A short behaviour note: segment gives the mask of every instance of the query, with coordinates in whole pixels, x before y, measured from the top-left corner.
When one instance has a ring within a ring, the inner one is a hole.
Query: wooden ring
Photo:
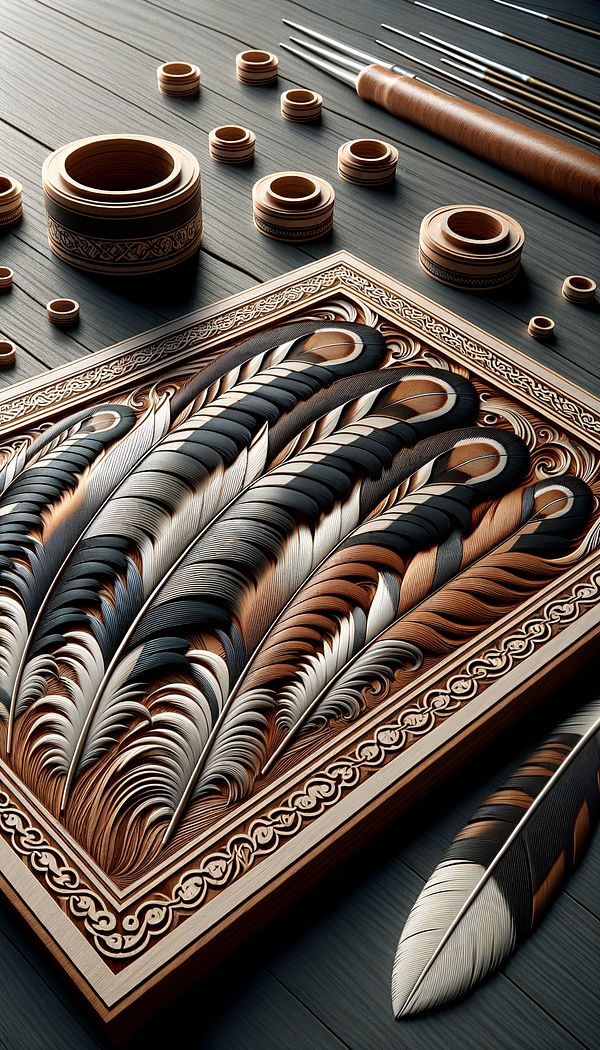
[[[548,339],[552,336],[555,326],[555,322],[550,318],[542,315],[538,315],[531,318],[528,324],[528,331],[529,335],[538,340],[544,341]]]
[[[265,195],[270,204],[276,209],[290,209],[303,212],[310,211],[321,200],[321,188],[318,182],[310,176],[299,173],[286,173],[271,177],[265,190]]]
[[[388,143],[375,139],[357,139],[343,143],[338,149],[338,174],[346,181],[357,184],[372,187],[382,186],[392,181],[395,175],[398,156],[398,152],[396,148]]]
[[[15,344],[8,340],[0,340],[0,368],[6,368],[10,367],[15,363],[16,357],[16,348]]]
[[[233,164],[241,164],[249,162],[254,157],[256,137],[252,131],[243,127],[235,125],[225,125],[212,129],[209,133],[209,152],[214,159],[222,163]]]
[[[284,119],[299,122],[312,122],[320,119],[323,105],[323,99],[321,95],[311,90],[305,89],[289,89],[281,94],[280,100],[281,114]]]
[[[112,276],[137,275],[166,269],[182,262],[197,252],[202,236],[200,171],[197,159],[188,151],[173,143],[148,136],[128,135],[109,135],[77,140],[57,150],[44,161],[42,173],[50,249],[61,259],[83,270]]]
[[[0,266],[0,292],[5,292],[12,286],[14,275],[13,270],[6,266]]]
[[[565,278],[562,287],[562,296],[569,301],[576,303],[583,303],[590,302],[595,296],[597,285],[592,279],[582,275],[572,275]]]
[[[4,173],[0,173],[0,230],[10,228],[18,223],[22,216],[22,185],[10,176]]]
[[[247,50],[236,55],[236,72],[237,78],[240,82],[251,85],[260,85],[276,82],[278,75],[278,57],[269,52],[262,50]]]
[[[445,206],[428,213],[421,223],[419,241],[419,261],[424,270],[440,282],[471,291],[481,291],[503,286],[513,280],[519,272],[524,239],[523,228],[513,218],[493,209],[470,205],[460,206]]]
[[[162,64],[157,69],[157,77],[159,89],[163,94],[175,97],[185,97],[198,94],[200,86],[201,72],[199,67],[188,62],[176,61],[171,61]]]
[[[287,241],[305,241],[318,239],[330,232],[333,222],[333,212],[336,194],[330,184],[318,176],[302,172],[278,172],[260,179],[254,186],[252,191],[254,222],[260,232],[272,238]]]
[[[59,298],[51,300],[47,304],[47,312],[49,320],[54,324],[61,325],[67,325],[72,324],[79,318],[80,308],[78,301],[68,298]]]

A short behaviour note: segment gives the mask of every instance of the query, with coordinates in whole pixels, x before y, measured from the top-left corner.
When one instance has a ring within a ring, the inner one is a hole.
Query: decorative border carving
[[[152,258],[162,259],[166,254],[173,255],[183,252],[200,241],[202,233],[202,216],[200,210],[196,216],[183,226],[151,237],[108,241],[95,237],[86,236],[68,229],[47,214],[48,235],[54,249],[62,258],[82,260],[93,265],[100,263],[112,263],[120,266],[127,263],[136,264]]]
[[[82,369],[67,380],[63,378],[7,402],[0,402],[0,428],[22,416],[51,408],[66,408],[74,401],[97,389],[98,385],[110,385],[150,364],[157,368],[193,346],[220,336],[225,336],[237,328],[278,315],[288,307],[299,307],[336,287],[356,292],[375,308],[379,308],[408,324],[422,336],[459,354],[465,361],[486,369],[489,373],[558,414],[564,414],[570,421],[589,433],[600,435],[600,415],[546,384],[532,373],[519,368],[496,350],[491,350],[465,335],[455,326],[424,310],[382,283],[377,283],[346,262],[338,262],[315,274],[287,285],[277,291],[257,296],[240,306],[225,310],[205,320],[116,355],[111,359]]]
[[[180,876],[170,898],[162,894],[146,900],[134,910],[119,916],[94,890],[81,882],[78,874],[4,790],[0,794],[0,831],[56,896],[68,902],[71,916],[82,924],[101,955],[122,961],[141,955],[151,940],[168,932],[178,912],[198,909],[212,890],[221,890],[243,874],[258,859],[274,851],[282,840],[300,832],[305,822],[320,816],[368,773],[381,766],[387,757],[400,752],[474,697],[491,682],[528,657],[554,634],[576,619],[584,607],[594,604],[600,597],[600,570],[591,572],[586,580],[578,581],[524,621],[516,630],[510,626],[497,645],[471,657],[460,671],[452,673],[443,687],[430,688],[420,699],[402,708],[395,722],[378,726],[372,738],[361,741],[351,754],[341,756],[306,783],[301,791],[293,791],[280,805],[253,821],[246,833],[234,835],[222,849],[201,859],[197,867]]]
[[[487,648],[485,642],[464,664],[447,669],[446,677],[390,715],[391,693],[379,713],[371,711],[369,729],[343,736],[334,759],[329,752],[284,798],[273,793],[261,812],[257,804],[224,845],[193,858],[193,867],[172,867],[168,884],[162,868],[147,875],[147,896],[122,907],[109,903],[82,853],[81,866],[67,841],[53,838],[19,800],[18,785],[13,798],[5,784],[0,792],[0,833],[88,941],[92,975],[81,978],[92,997],[96,994],[95,966],[106,961],[125,979],[134,974],[144,952],[189,917],[194,938],[202,921],[201,909],[242,876],[331,808],[354,788],[485,690],[489,685],[545,645],[599,598],[600,572],[596,559],[579,577],[530,609]],[[0,403],[0,432],[5,434],[2,450],[9,452],[23,425],[47,425],[52,416],[94,397],[100,387],[114,395],[128,381],[141,387],[185,369],[199,359],[210,361],[233,334],[240,338],[269,323],[275,324],[297,315],[329,310],[333,296],[340,296],[339,309],[352,311],[354,305],[385,330],[402,329],[391,341],[391,360],[420,359],[467,374],[473,372],[503,394],[488,406],[508,425],[520,404],[524,409],[521,423],[528,446],[546,441],[545,460],[539,464],[544,476],[559,471],[561,433],[579,435],[578,456],[590,479],[599,466],[600,415],[593,400],[566,382],[567,393],[552,383],[552,375],[524,357],[467,325],[462,332],[452,316],[415,294],[414,303],[408,290],[343,252],[329,260],[314,263],[253,293],[242,293],[220,307],[192,314],[187,325],[176,331],[176,323],[58,370],[56,374],[29,380]],[[543,431],[536,421],[545,411],[553,422]],[[120,985],[111,987],[115,1004],[121,998]],[[547,462],[551,444],[556,462]]]

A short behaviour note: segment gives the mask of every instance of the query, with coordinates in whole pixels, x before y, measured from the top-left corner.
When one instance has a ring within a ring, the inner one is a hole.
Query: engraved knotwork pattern
[[[0,403],[0,427],[36,411],[70,403],[99,386],[136,372],[151,363],[158,367],[171,356],[191,348],[203,340],[230,333],[235,327],[275,315],[287,307],[297,306],[319,294],[331,291],[335,286],[346,287],[357,292],[375,307],[382,308],[400,320],[405,320],[425,338],[441,342],[464,358],[465,363],[471,361],[489,370],[491,374],[533,397],[556,412],[563,413],[574,423],[589,433],[600,434],[600,417],[589,409],[573,401],[474,340],[467,337],[456,328],[415,306],[407,299],[374,282],[346,264],[337,264],[313,276],[294,283],[274,293],[256,297],[243,306],[225,311],[198,325],[192,325],[143,347],[134,349],[98,366],[93,365],[69,379],[50,384],[12,401]]]
[[[64,253],[75,258],[97,263],[111,263],[118,264],[143,262],[153,258],[162,259],[166,255],[177,254],[198,241],[202,233],[202,218],[200,212],[184,226],[149,237],[131,240],[107,241],[96,237],[84,236],[64,227],[48,214],[47,219],[49,238],[59,253]]]

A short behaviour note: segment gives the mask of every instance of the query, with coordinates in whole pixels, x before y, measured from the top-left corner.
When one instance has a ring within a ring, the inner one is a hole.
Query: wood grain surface
[[[559,291],[566,274],[598,275],[598,228],[584,211],[356,98],[350,89],[278,50],[284,16],[376,53],[374,39],[383,20],[415,33],[422,29],[593,98],[598,80],[558,63],[395,0],[366,5],[360,0],[231,0],[226,5],[205,0],[51,0],[0,0],[1,167],[23,184],[23,223],[0,238],[0,264],[14,268],[15,286],[0,302],[0,336],[13,340],[20,350],[17,368],[0,376],[4,386],[228,295],[339,248],[345,247],[597,394],[600,390],[598,304],[584,310],[564,300]],[[221,1050],[233,1046],[251,1050],[375,1050],[467,1047],[476,1050],[559,1050],[598,1045],[600,995],[593,976],[600,970],[600,840],[598,836],[568,888],[538,931],[503,970],[468,1001],[438,1014],[396,1025],[389,1004],[390,972],[398,936],[411,904],[452,837],[485,794],[499,783],[565,710],[574,695],[579,701],[599,687],[594,667],[512,734],[508,735],[376,845],[294,907],[292,912],[182,999],[129,1046],[176,1044],[191,1025],[191,1045],[199,1050]],[[47,248],[40,168],[50,150],[85,135],[129,133],[156,135],[179,143],[200,157],[205,231],[199,262],[182,274],[126,283],[95,279],[64,266]],[[418,268],[418,227],[425,213],[448,203],[475,203],[504,211],[522,223],[526,236],[521,275],[509,288],[475,297],[433,282]],[[9,1050],[104,1047],[105,1043],[55,971],[12,916],[2,913],[0,931],[4,1002],[0,1017],[0,1046]],[[313,172],[331,181],[337,192],[335,230],[330,240],[295,246],[262,238],[252,224],[251,187],[258,177],[289,169]],[[396,179],[390,188],[370,190],[340,182],[335,172],[339,144],[360,137],[383,138],[400,151]],[[597,64],[595,41],[512,10],[485,4],[488,25]],[[227,122],[252,128],[257,138],[254,164],[227,168],[208,156],[208,131]],[[156,65],[174,59],[196,63],[202,68],[202,90],[197,100],[167,98],[156,89]],[[262,48],[280,54],[279,83],[254,89],[236,81],[235,54],[245,48]],[[281,120],[278,95],[291,87],[308,87],[324,95],[323,119],[317,126]],[[47,322],[45,302],[68,295],[81,303],[81,322],[75,331],[59,330]],[[543,9],[600,27],[600,12],[592,0],[544,0]],[[552,344],[537,343],[527,335],[527,321],[533,313],[554,317],[557,333]],[[485,6],[472,0],[445,0],[447,10],[481,21]]]

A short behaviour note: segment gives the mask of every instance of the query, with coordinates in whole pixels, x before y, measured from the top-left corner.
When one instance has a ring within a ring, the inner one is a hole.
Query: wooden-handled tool
[[[582,148],[458,98],[426,82],[412,73],[307,28],[285,21],[289,25],[335,48],[348,57],[302,42],[305,48],[325,56],[325,60],[286,45],[282,45],[307,61],[355,87],[359,96],[509,171],[564,197],[591,208],[600,206],[600,157]]]
[[[554,192],[589,205],[600,205],[600,158],[578,146],[569,144],[511,119],[500,116],[472,103],[451,96],[435,88],[377,65],[371,65],[362,70],[357,79],[357,92],[364,100],[375,103],[388,111],[464,148],[517,175],[529,179]]]

